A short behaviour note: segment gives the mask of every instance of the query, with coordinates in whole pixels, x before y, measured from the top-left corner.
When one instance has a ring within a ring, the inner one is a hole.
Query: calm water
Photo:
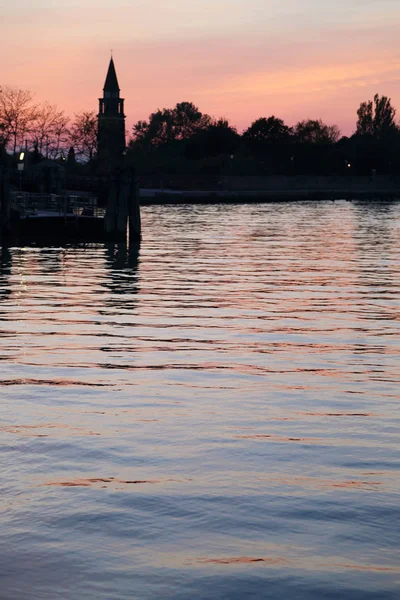
[[[399,403],[400,361],[400,204],[326,202],[249,206],[149,207],[143,210],[144,239],[139,252],[127,257],[121,249],[96,245],[84,248],[12,248],[2,252],[0,279],[0,483],[0,600],[256,599],[260,598],[331,599],[400,599]]]

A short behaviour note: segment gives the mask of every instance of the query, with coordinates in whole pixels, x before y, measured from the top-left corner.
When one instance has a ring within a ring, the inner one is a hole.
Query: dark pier
[[[47,241],[99,242],[107,241],[118,242],[130,241],[136,243],[141,239],[140,211],[136,177],[129,174],[119,175],[111,182],[108,193],[109,199],[107,208],[99,206],[96,198],[66,194],[59,195],[51,194],[34,194],[19,192],[11,192],[6,176],[0,176],[1,234],[1,241],[15,243],[26,243]]]

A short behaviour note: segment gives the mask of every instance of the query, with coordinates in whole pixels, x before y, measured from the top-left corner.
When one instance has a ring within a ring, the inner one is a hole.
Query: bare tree
[[[7,86],[0,88],[0,119],[2,135],[6,145],[15,153],[18,145],[22,147],[27,136],[33,127],[37,114],[37,106],[33,104],[33,96],[31,91]]]
[[[31,139],[38,151],[47,158],[57,158],[61,148],[68,143],[68,125],[69,119],[65,116],[64,111],[60,111],[57,106],[45,103],[37,107],[36,118],[33,127]]]
[[[8,133],[6,129],[5,125],[0,119],[0,150],[5,148],[9,140]]]
[[[61,151],[67,153],[70,146],[70,132],[68,127],[69,123],[69,117],[65,116],[63,111],[60,111],[59,116],[55,121],[53,130],[51,152],[51,156],[53,159],[57,158]]]
[[[6,148],[9,142],[10,138],[10,128],[7,122],[7,112],[4,106],[2,105],[6,105],[6,100],[5,95],[6,93],[4,87],[0,87],[0,147]]]
[[[75,114],[75,118],[70,129],[70,143],[74,148],[77,156],[91,161],[95,156],[97,152],[98,121],[96,113],[92,111],[87,112],[83,111],[83,112]]]

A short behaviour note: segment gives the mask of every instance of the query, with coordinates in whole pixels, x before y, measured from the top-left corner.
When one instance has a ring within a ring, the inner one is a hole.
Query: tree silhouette
[[[249,128],[243,133],[243,138],[248,141],[251,145],[255,145],[285,141],[288,139],[292,132],[291,128],[285,125],[284,121],[274,116],[266,118],[260,118],[253,122]]]
[[[19,89],[15,87],[0,87],[0,120],[3,143],[11,148],[14,155],[18,146],[23,147],[27,136],[31,131],[34,125],[38,110],[37,106],[33,104],[33,94],[28,90]]]
[[[360,135],[370,135],[379,138],[383,137],[388,134],[392,133],[397,129],[395,121],[396,110],[392,107],[390,98],[376,94],[373,100],[361,103],[357,112],[358,118],[356,128],[356,133]]]
[[[69,120],[65,115],[63,111],[58,110],[57,106],[45,103],[37,107],[36,117],[33,125],[31,138],[34,145],[37,149],[39,153],[46,156],[54,159],[58,156],[61,149],[67,143],[69,133],[67,128]]]
[[[209,125],[196,131],[189,140],[185,150],[185,155],[189,158],[193,159],[235,153],[240,143],[240,137],[235,127],[231,126],[228,120],[221,118],[217,120],[210,120]]]
[[[297,123],[294,129],[294,134],[297,140],[301,144],[313,144],[311,145],[320,144],[318,145],[327,144],[334,144],[340,139],[340,129],[335,125],[326,125],[321,119],[315,120],[307,119],[309,120],[304,120]]]
[[[206,129],[211,123],[211,117],[205,114],[201,113],[197,106],[190,102],[181,102],[176,105],[172,112],[173,130],[174,139],[187,139],[197,132],[197,131]]]
[[[153,146],[156,147],[171,141],[173,140],[172,127],[173,118],[171,109],[159,109],[151,114],[148,121],[142,120],[133,125],[133,142],[138,144],[144,148]]]
[[[208,115],[204,114],[191,102],[181,102],[171,109],[159,109],[151,114],[148,121],[138,121],[133,127],[133,143],[137,143],[144,148],[155,147],[174,141],[184,140],[190,138],[196,131],[204,129],[210,125],[211,119]]]
[[[284,121],[274,116],[266,118],[260,118],[253,122],[249,128],[243,132],[243,139],[246,147],[252,156],[263,161],[258,168],[268,172],[285,172],[291,152],[292,140],[292,129],[285,125]]]
[[[92,161],[97,152],[98,119],[94,111],[87,112],[84,111],[76,114],[70,130],[70,144],[74,147],[76,156]]]
[[[9,140],[9,138],[8,131],[4,122],[0,121],[0,150],[5,152],[5,148]]]

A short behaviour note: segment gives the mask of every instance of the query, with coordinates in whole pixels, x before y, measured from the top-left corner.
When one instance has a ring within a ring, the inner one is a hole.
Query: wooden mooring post
[[[104,224],[106,236],[109,240],[118,241],[126,241],[128,225],[129,222],[129,243],[137,243],[141,238],[141,225],[139,195],[138,182],[133,169],[115,169],[110,178],[107,206],[104,220]]]
[[[130,247],[141,241],[141,221],[140,206],[139,181],[132,169],[130,176],[130,185],[128,202],[129,210],[129,229],[128,234]]]

